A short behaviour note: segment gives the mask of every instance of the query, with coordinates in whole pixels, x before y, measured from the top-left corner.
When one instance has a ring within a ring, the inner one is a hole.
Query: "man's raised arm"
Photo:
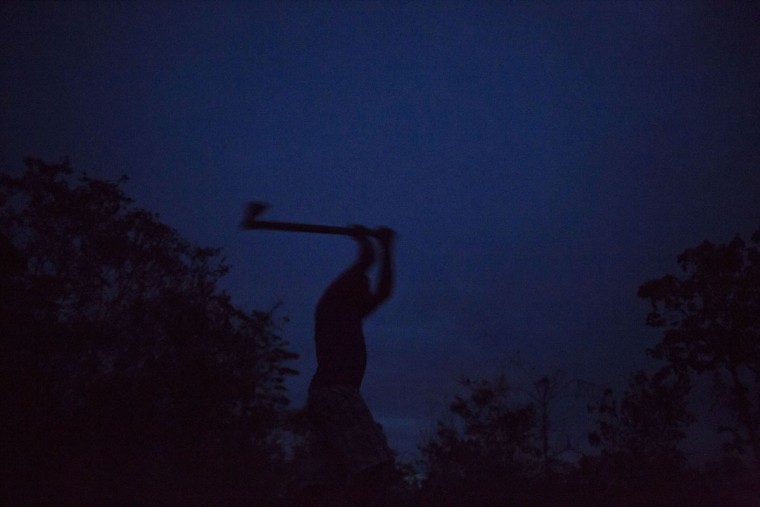
[[[395,232],[391,229],[387,227],[380,227],[374,230],[374,235],[378,240],[382,248],[381,261],[377,290],[373,295],[373,301],[371,307],[370,312],[374,311],[377,307],[390,297],[393,289],[394,281],[393,250],[394,246]]]

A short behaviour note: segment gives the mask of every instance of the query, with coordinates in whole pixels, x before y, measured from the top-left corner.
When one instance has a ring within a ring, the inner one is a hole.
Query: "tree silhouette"
[[[209,494],[247,494],[262,498],[272,494],[273,483],[266,474],[283,459],[278,427],[288,403],[283,379],[295,373],[286,363],[296,356],[278,334],[273,312],[242,312],[215,284],[227,271],[217,249],[194,247],[152,213],[133,207],[120,182],[107,182],[84,176],[76,178],[67,160],[53,165],[30,157],[21,176],[0,175],[0,232],[25,267],[3,275],[0,312],[3,463],[2,489],[8,502],[34,503],[57,498],[64,503],[192,503]]]
[[[543,505],[562,498],[567,489],[564,480],[571,465],[559,458],[569,447],[555,448],[552,444],[551,410],[554,402],[574,381],[564,381],[559,371],[539,378],[527,389],[520,389],[509,385],[503,375],[494,379],[462,380],[467,394],[456,398],[449,408],[456,419],[449,421],[438,421],[435,435],[420,446],[428,474],[421,486],[423,500],[432,505],[449,504],[487,505],[513,504],[522,505]]]
[[[555,370],[552,374],[537,376],[534,369],[528,367],[518,360],[513,360],[511,365],[523,371],[526,379],[537,378],[526,383],[531,387],[517,389],[531,402],[536,414],[535,433],[540,453],[540,474],[547,477],[559,472],[567,472],[568,462],[563,458],[566,454],[578,452],[567,434],[558,436],[556,425],[558,416],[557,412],[561,401],[571,396],[576,397],[582,392],[588,390],[589,384],[576,378],[567,379],[563,371]]]
[[[535,425],[535,412],[532,404],[516,402],[513,398],[514,393],[503,376],[493,380],[475,380],[465,379],[461,382],[467,391],[466,397],[457,396],[449,408],[459,422],[438,421],[435,436],[423,445],[421,449],[427,468],[427,478],[423,485],[432,499],[431,504],[448,499],[456,503],[469,497],[473,505],[486,505],[509,498],[514,500],[516,491],[521,479],[538,470],[540,452],[530,435]]]
[[[736,425],[721,430],[730,432],[732,438],[729,448],[741,452],[749,448],[760,466],[760,249],[760,229],[752,237],[749,245],[737,235],[730,243],[715,245],[707,240],[697,247],[686,250],[676,258],[684,273],[682,277],[671,275],[647,282],[640,287],[638,296],[650,300],[652,308],[647,317],[648,326],[665,329],[662,341],[649,351],[652,356],[667,360],[675,373],[687,379],[693,374],[710,373],[713,379],[718,401],[724,403],[734,415]]]
[[[687,383],[664,370],[652,377],[641,371],[632,376],[621,399],[617,401],[611,388],[605,389],[601,399],[589,406],[589,412],[594,416],[596,427],[589,435],[589,443],[602,451],[598,456],[585,455],[579,462],[581,479],[592,492],[589,496],[605,503],[627,499],[635,504],[672,505],[685,498],[684,487],[686,460],[678,445],[685,436],[685,429],[693,420],[686,407]]]
[[[662,457],[679,457],[678,444],[685,436],[684,430],[693,419],[686,408],[685,397],[688,391],[688,385],[681,379],[668,377],[664,371],[651,377],[641,370],[631,377],[627,389],[619,402],[614,399],[612,389],[606,389],[600,401],[590,406],[589,411],[596,416],[597,429],[589,435],[590,443],[609,455],[620,453],[628,455],[639,455],[646,461],[656,460]]]

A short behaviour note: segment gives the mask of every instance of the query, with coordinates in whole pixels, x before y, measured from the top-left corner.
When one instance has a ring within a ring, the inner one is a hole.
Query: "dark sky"
[[[331,224],[386,224],[398,230],[397,290],[393,298],[366,323],[370,363],[362,390],[377,419],[385,425],[392,445],[408,458],[420,436],[445,409],[461,375],[482,376],[503,370],[515,353],[541,373],[557,368],[596,383],[618,383],[647,363],[644,350],[659,338],[643,324],[648,306],[634,295],[640,283],[676,270],[675,254],[708,238],[720,243],[760,227],[760,9],[749,3],[654,2],[247,2],[32,2],[4,2],[0,10],[0,162],[4,171],[20,172],[22,156],[33,154],[52,161],[68,154],[75,168],[107,180],[128,174],[127,193],[197,244],[223,247],[232,268],[224,286],[243,308],[269,308],[281,299],[290,321],[282,332],[302,358],[295,365],[303,374],[290,385],[294,404],[302,404],[314,365],[311,331],[313,307],[323,288],[354,256],[353,242],[338,237],[238,231],[243,203],[261,199],[273,204],[267,218]]]

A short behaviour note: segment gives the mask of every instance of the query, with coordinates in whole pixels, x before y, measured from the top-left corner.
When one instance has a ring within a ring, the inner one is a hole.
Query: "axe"
[[[247,230],[253,230],[257,229],[316,233],[340,235],[353,236],[360,236],[356,228],[350,227],[320,225],[299,223],[259,220],[259,216],[270,206],[265,203],[255,201],[247,204],[244,213],[244,217],[240,225],[241,228]],[[373,236],[377,236],[377,231],[370,229],[366,229],[366,235]]]

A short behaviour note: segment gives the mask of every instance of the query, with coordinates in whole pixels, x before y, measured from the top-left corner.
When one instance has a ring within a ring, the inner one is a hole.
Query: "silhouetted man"
[[[312,433],[311,449],[324,474],[323,481],[329,485],[325,495],[332,498],[336,504],[345,503],[360,505],[368,498],[392,467],[394,459],[381,427],[373,418],[359,392],[367,363],[365,340],[361,322],[391,295],[393,281],[393,231],[388,228],[369,229],[357,226],[358,255],[356,261],[330,284],[319,300],[315,314],[315,342],[318,368],[310,384],[307,408]],[[377,239],[382,250],[377,289],[372,291],[367,272],[376,259],[370,235]]]

